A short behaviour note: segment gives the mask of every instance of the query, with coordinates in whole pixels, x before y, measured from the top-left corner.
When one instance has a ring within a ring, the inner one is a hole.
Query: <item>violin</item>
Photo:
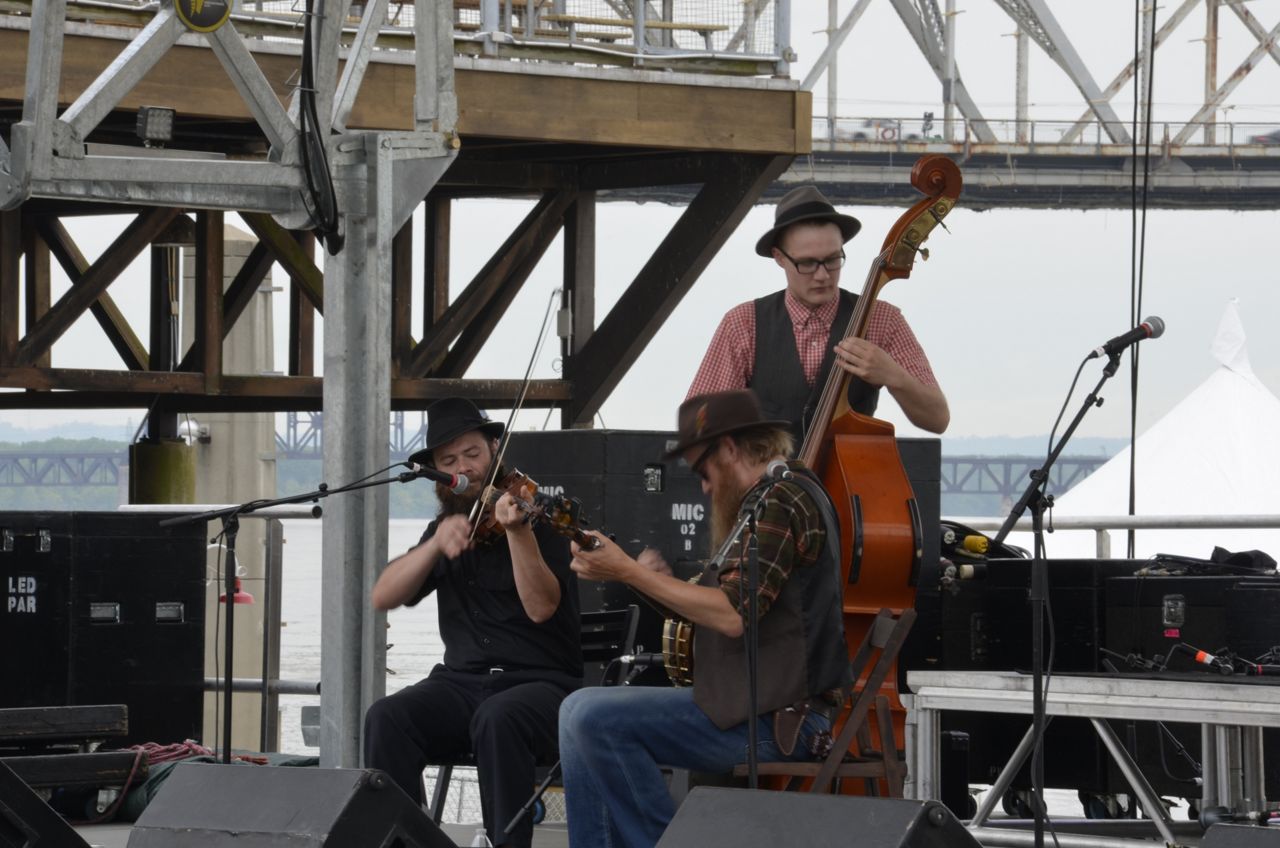
[[[495,517],[495,506],[504,494],[510,494],[517,508],[525,513],[525,521],[545,524],[558,533],[569,538],[585,550],[593,550],[600,545],[599,539],[584,532],[581,516],[582,506],[580,499],[542,493],[536,482],[518,470],[513,471],[486,488],[480,500],[481,508],[474,522],[473,539],[482,544],[492,544],[505,536],[505,528]]]

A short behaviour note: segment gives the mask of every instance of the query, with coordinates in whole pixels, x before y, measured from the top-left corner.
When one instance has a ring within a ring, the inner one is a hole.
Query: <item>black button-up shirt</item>
[[[556,671],[581,679],[583,667],[580,645],[579,603],[576,574],[568,567],[571,557],[568,540],[545,525],[535,525],[533,530],[541,555],[560,585],[561,601],[551,618],[540,624],[530,620],[517,593],[509,545],[504,537],[491,544],[478,544],[455,559],[440,558],[410,605],[414,604],[436,591],[440,631],[445,647],[444,666],[453,671],[487,673],[495,669],[510,671]],[[432,521],[419,543],[428,541],[435,533],[439,521]]]

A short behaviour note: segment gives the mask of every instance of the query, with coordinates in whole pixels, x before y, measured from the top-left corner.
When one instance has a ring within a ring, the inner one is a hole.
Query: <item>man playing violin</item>
[[[747,761],[748,719],[757,723],[759,760],[812,759],[830,740],[830,720],[850,679],[839,593],[839,528],[829,499],[819,482],[798,462],[783,462],[793,449],[786,421],[767,420],[751,390],[736,390],[690,398],[679,409],[678,442],[668,456],[681,456],[702,479],[702,489],[711,499],[712,542],[725,553],[720,564],[713,560],[696,585],[645,567],[603,536],[591,551],[574,544],[573,570],[585,579],[622,581],[694,625],[693,688],[595,687],[578,690],[566,699],[560,711],[560,743],[571,848],[654,846],[675,812],[660,765],[720,773]],[[743,540],[726,545],[742,511],[753,509],[757,513],[759,650],[756,714],[751,715],[743,639],[749,610]]]
[[[786,289],[737,306],[726,313],[715,333],[686,397],[750,386],[760,398],[766,414],[792,422],[792,434],[800,441],[809,422],[806,418],[834,363],[855,378],[850,385],[850,405],[854,410],[871,416],[876,409],[880,387],[887,388],[914,426],[939,434],[949,425],[949,408],[923,350],[898,308],[877,299],[872,308],[865,338],[842,338],[858,297],[838,287],[846,258],[843,247],[862,227],[856,218],[839,213],[816,187],[806,186],[791,190],[776,205],[774,226],[757,241],[756,254],[773,259],[786,275]]]
[[[582,684],[578,592],[567,539],[544,524],[534,525],[508,492],[488,507],[499,535],[489,541],[473,540],[470,515],[497,455],[504,424],[492,421],[467,399],[448,397],[428,408],[427,446],[409,459],[467,479],[465,491],[457,495],[443,484],[436,484],[441,510],[413,549],[389,563],[372,589],[373,606],[383,611],[414,604],[435,593],[444,658],[424,680],[374,702],[364,719],[364,765],[385,770],[415,802],[422,803],[422,771],[429,762],[449,762],[475,754],[485,828],[494,845],[530,846],[533,824],[527,814],[507,839],[503,832],[534,789],[536,760],[555,758],[557,712],[563,698]]]

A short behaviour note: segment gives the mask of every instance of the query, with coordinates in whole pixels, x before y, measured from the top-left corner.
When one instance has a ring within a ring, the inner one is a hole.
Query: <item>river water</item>
[[[319,680],[321,672],[321,520],[284,520],[283,587],[281,601],[280,678],[292,680]],[[394,692],[421,679],[442,659],[444,650],[439,634],[434,598],[428,598],[414,608],[402,608],[389,613],[387,692]],[[286,752],[318,754],[318,749],[304,744],[300,718],[302,705],[319,703],[319,696],[281,696],[281,750]],[[388,551],[394,556],[416,544],[427,523],[425,519],[394,519],[390,521]]]

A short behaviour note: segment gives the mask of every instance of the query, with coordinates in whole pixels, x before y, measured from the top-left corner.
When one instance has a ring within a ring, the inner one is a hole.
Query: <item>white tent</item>
[[[1280,515],[1280,401],[1256,378],[1249,364],[1243,327],[1233,298],[1223,315],[1210,352],[1219,365],[1213,374],[1137,439],[1135,512],[1141,516],[1175,516]],[[1137,530],[1134,554],[1141,559],[1161,552],[1208,559],[1215,545],[1231,551],[1262,550],[1280,561],[1280,529],[1190,530]],[[1056,498],[1054,516],[1127,516],[1130,449],[1125,449],[1072,489]],[[1093,531],[1058,531],[1046,535],[1046,554],[1051,558],[1094,557],[1097,543]],[[1126,549],[1125,530],[1111,531],[1112,557],[1124,557]],[[1019,532],[1010,535],[1010,542],[1031,549],[1031,533]]]

